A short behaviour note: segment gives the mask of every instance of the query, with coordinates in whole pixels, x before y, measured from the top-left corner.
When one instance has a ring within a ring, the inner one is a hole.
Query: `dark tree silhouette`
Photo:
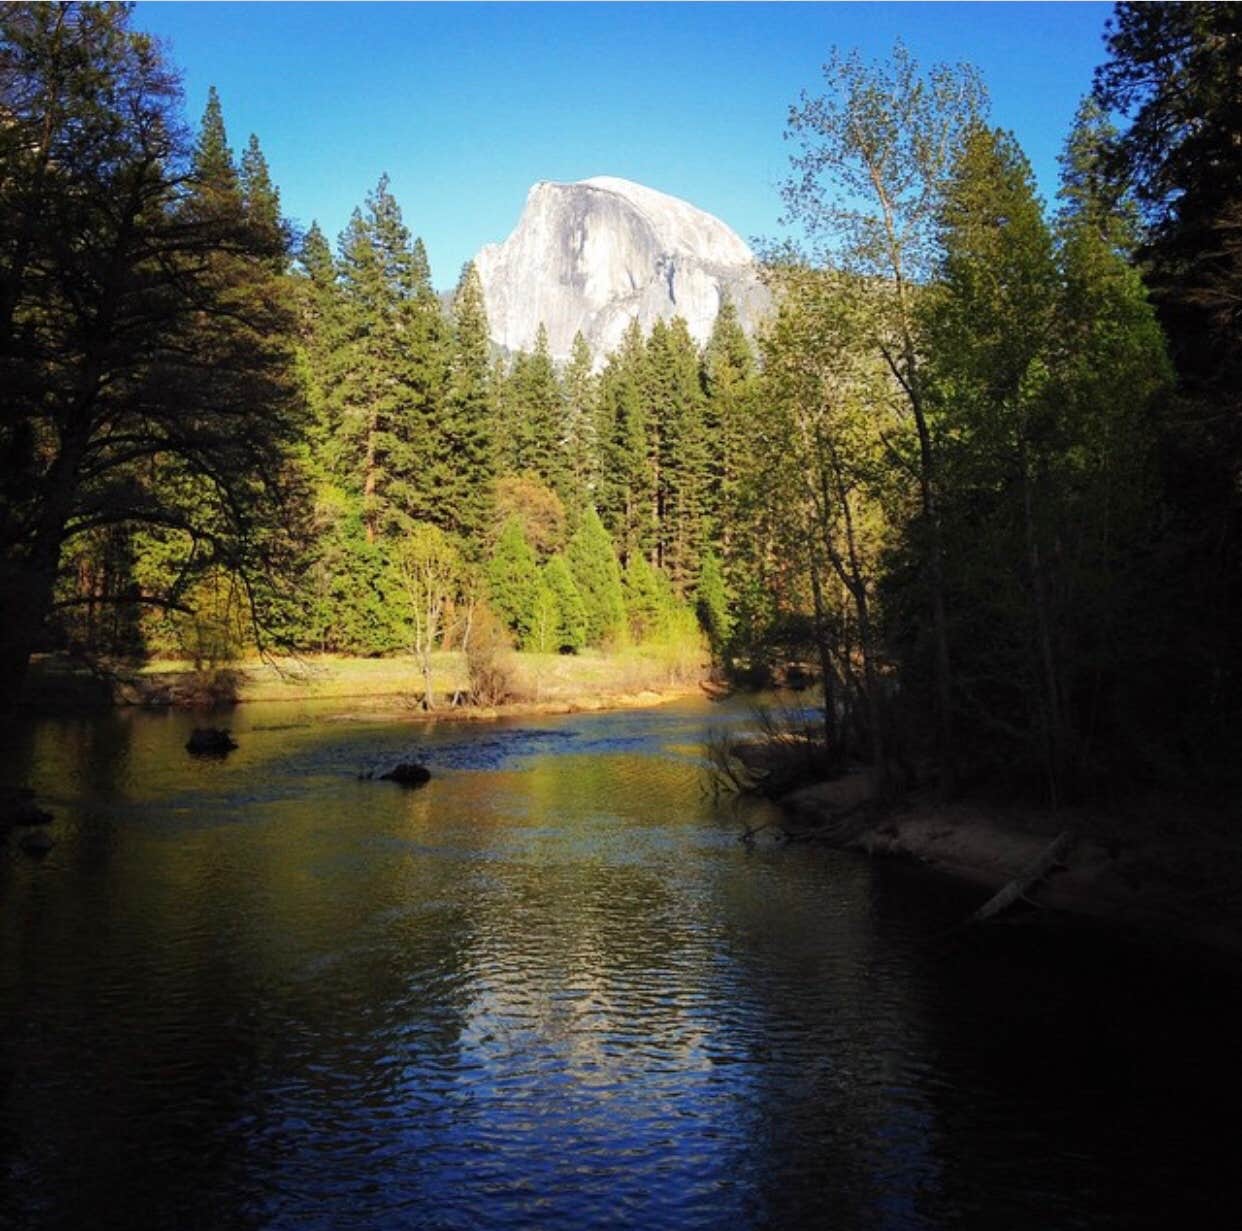
[[[292,483],[287,449],[298,431],[299,405],[287,341],[292,325],[276,263],[284,233],[250,218],[235,179],[226,184],[227,148],[214,161],[203,156],[212,132],[193,151],[179,118],[179,85],[151,39],[130,29],[128,5],[7,4],[0,11],[0,336],[0,690],[12,702],[50,609],[67,544],[103,526],[160,527],[183,540],[177,566],[161,593],[126,592],[124,600],[178,605],[192,577],[204,566],[225,567],[240,578],[273,575]]]

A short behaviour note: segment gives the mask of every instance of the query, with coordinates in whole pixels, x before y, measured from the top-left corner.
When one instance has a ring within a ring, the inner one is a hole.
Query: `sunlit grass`
[[[170,685],[188,688],[215,680],[229,681],[219,692],[240,701],[268,701],[352,699],[366,698],[415,705],[421,704],[424,684],[420,662],[412,655],[364,658],[330,654],[247,659],[199,670],[191,660],[153,659],[121,672],[143,690]],[[708,665],[700,647],[653,644],[607,652],[588,650],[576,655],[513,653],[510,660],[514,700],[591,705],[605,698],[668,691],[692,686],[706,675]],[[446,650],[432,655],[432,681],[438,704],[447,705],[456,694],[464,699],[470,689],[464,654]],[[34,662],[31,681],[36,687],[54,679],[69,686],[77,676],[88,676],[84,669],[53,657]]]

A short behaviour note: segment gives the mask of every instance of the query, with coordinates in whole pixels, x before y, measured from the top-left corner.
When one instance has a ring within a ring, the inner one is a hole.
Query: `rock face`
[[[580,330],[591,346],[597,365],[616,347],[630,321],[637,317],[645,332],[657,318],[683,317],[698,342],[708,339],[724,292],[734,301],[744,330],[751,334],[771,302],[757,275],[752,254],[744,242],[721,221],[681,200],[617,177],[597,177],[570,184],[539,182],[530,191],[518,226],[503,244],[485,246],[475,259],[483,288],[493,341],[508,351],[532,350],[540,322],[547,328],[552,356],[560,362],[569,357],[575,333]]]

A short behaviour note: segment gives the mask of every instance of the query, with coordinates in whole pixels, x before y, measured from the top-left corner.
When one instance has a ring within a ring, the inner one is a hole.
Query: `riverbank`
[[[191,662],[161,661],[88,667],[58,654],[33,659],[23,697],[23,708],[36,713],[62,713],[114,706],[157,708],[204,708],[256,702],[342,700],[360,707],[424,713],[422,669],[413,656],[358,658],[330,655],[239,662],[222,667],[196,669]],[[469,682],[464,655],[453,651],[434,654],[432,680],[437,714],[483,720],[508,715],[559,713],[645,706],[700,692],[708,676],[707,664],[636,648],[613,654],[545,655],[514,652],[509,658],[510,696],[502,705],[479,706],[468,702]]]
[[[1029,889],[1018,909],[1043,908],[1086,918],[1156,938],[1180,940],[1242,957],[1242,845],[1229,816],[1168,795],[1133,800],[1113,816],[1086,810],[1053,811],[982,799],[941,804],[929,793],[916,792],[879,814],[869,815],[859,806],[868,796],[865,772],[795,790],[781,800],[790,818],[790,834],[880,856],[904,858],[979,886],[981,903],[1030,870],[1061,833],[1071,833],[1074,843],[1058,866]]]

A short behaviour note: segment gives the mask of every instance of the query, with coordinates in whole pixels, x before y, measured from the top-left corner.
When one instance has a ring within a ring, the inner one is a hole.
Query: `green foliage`
[[[334,429],[334,469],[337,479],[362,496],[367,538],[398,534],[414,518],[451,526],[460,521],[441,429],[447,362],[446,330],[420,241],[412,241],[385,175],[367,199],[365,211],[356,209],[340,242],[340,305],[333,333],[325,395]]]
[[[593,356],[580,331],[574,337],[570,359],[561,377],[561,393],[564,412],[564,435],[567,453],[565,462],[566,482],[565,501],[571,507],[579,511],[592,501],[599,487],[601,463],[598,438],[598,382],[593,373]]]
[[[640,328],[636,320],[628,328],[618,351],[610,356],[600,380],[597,434],[601,456],[598,512],[625,560],[654,548],[656,523],[656,443],[651,411],[644,392],[647,385],[647,355]]]
[[[407,631],[402,620],[399,587],[383,545],[367,539],[360,500],[328,485],[320,489],[315,520],[319,549],[307,579],[310,611],[299,643],[308,648],[373,655],[391,652],[406,644]]]
[[[626,618],[620,571],[612,543],[595,510],[590,507],[570,541],[567,552],[567,563],[585,608],[587,643],[591,645],[612,645],[624,638]]]
[[[968,66],[935,65],[924,71],[899,42],[887,62],[869,65],[856,53],[845,57],[835,50],[825,67],[826,93],[792,108],[786,135],[798,145],[783,194],[790,217],[802,222],[815,246],[815,263],[841,275],[866,303],[866,346],[890,371],[912,420],[916,445],[906,460],[917,490],[920,522],[917,547],[932,641],[938,770],[942,795],[952,792],[957,749],[943,531],[938,505],[941,485],[936,426],[925,397],[922,360],[927,348],[919,335],[918,288],[933,281],[937,255],[935,231],[943,184],[966,135],[981,122],[987,99],[977,72]],[[881,708],[875,685],[866,688],[874,741]]]
[[[218,663],[273,635],[304,648],[378,654],[412,646],[423,659],[430,706],[430,652],[459,628],[478,700],[509,696],[506,628],[543,653],[636,643],[675,673],[698,669],[704,645],[754,671],[813,656],[825,684],[825,727],[835,753],[866,751],[883,781],[891,761],[923,758],[924,715],[935,715],[935,755],[947,790],[958,764],[1037,777],[1058,800],[1144,759],[1139,749],[1239,737],[1224,700],[1242,690],[1241,558],[1242,172],[1237,96],[1242,39],[1235,5],[1119,5],[1105,65],[1065,144],[1060,214],[1048,219],[1017,141],[984,125],[984,92],[973,69],[918,66],[900,45],[884,65],[833,53],[822,97],[805,97],[789,113],[794,168],[783,195],[811,250],[773,253],[765,272],[778,306],[755,356],[726,297],[702,355],[682,319],[630,326],[599,374],[582,335],[559,373],[541,328],[531,354],[493,359],[479,273],[466,265],[447,313],[385,176],[353,215],[335,251],[313,223],[296,251],[257,137],[236,161],[214,88],[193,142],[183,137],[174,76],[122,5],[0,5],[5,110],[0,130],[0,382],[0,676],[15,682],[44,628],[67,645],[114,653],[167,650]]]
[[[564,446],[565,434],[565,412],[560,388],[550,354],[546,329],[541,325],[538,330],[534,352],[517,356],[507,381],[506,402],[506,468],[512,473],[529,473],[556,490],[563,500],[568,491],[569,468]]]
[[[268,166],[256,135],[251,134],[240,164],[239,183],[243,210],[248,224],[260,233],[267,235],[277,252],[274,262],[274,272],[282,273],[287,265],[288,234],[280,209],[279,193],[272,182]]]
[[[695,589],[695,609],[700,626],[707,637],[714,655],[720,657],[730,638],[732,624],[723,572],[719,558],[714,551],[708,550],[703,557]]]
[[[487,568],[488,599],[495,612],[523,642],[531,633],[539,584],[539,573],[535,555],[517,518],[509,518],[502,530]]]
[[[722,297],[720,308],[703,356],[702,379],[705,396],[703,415],[708,450],[704,508],[707,538],[729,543],[738,491],[738,478],[751,452],[748,442],[758,411],[755,401],[757,386],[754,354],[742,330],[733,301],[727,295]]]
[[[666,612],[672,607],[673,601],[667,580],[648,564],[643,556],[635,555],[630,558],[623,575],[623,588],[628,626],[632,640],[639,644],[657,634],[662,626]]]
[[[239,178],[232,150],[228,144],[221,103],[216,87],[212,84],[209,88],[208,97],[191,161],[191,171],[196,191],[200,195],[210,193],[219,196],[234,196],[240,192]]]
[[[553,556],[543,568],[543,582],[555,600],[557,621],[556,630],[555,649],[561,652],[577,653],[587,645],[588,624],[585,604],[564,557],[558,554]]]
[[[453,302],[451,357],[447,391],[441,421],[442,449],[451,462],[447,469],[444,518],[446,525],[470,544],[480,540],[491,516],[492,484],[497,465],[496,406],[490,378],[488,325],[479,275],[472,262],[464,267]]]
[[[1165,711],[1165,719],[1145,736],[1151,748],[1177,746],[1191,776],[1201,776],[1205,762],[1220,766],[1242,764],[1242,730],[1226,700],[1242,691],[1242,537],[1242,255],[1242,117],[1238,84],[1242,77],[1242,24],[1236,4],[1118,3],[1107,33],[1109,61],[1096,71],[1096,96],[1104,111],[1124,118],[1123,132],[1104,144],[1103,163],[1113,185],[1133,190],[1145,222],[1137,255],[1166,337],[1177,376],[1177,397],[1168,400],[1157,423],[1161,520],[1153,536],[1146,586],[1154,599],[1143,669],[1161,703],[1142,712]]]
[[[294,316],[277,272],[285,237],[247,218],[217,96],[210,97],[202,131],[192,149],[184,140],[175,81],[153,40],[132,30],[126,5],[10,5],[0,8],[0,60],[5,65],[4,120],[0,133],[0,182],[5,185],[0,221],[0,381],[6,392],[0,437],[0,676],[12,698],[58,587],[72,585],[61,569],[109,527],[133,541],[148,527],[178,528],[178,561],[157,575],[169,584],[161,594],[132,590],[123,597],[148,609],[184,606],[197,579],[221,573],[276,591],[297,553],[302,477],[293,459],[304,429],[292,344]]]
[[[462,561],[457,545],[438,527],[432,524],[415,522],[394,546],[392,565],[405,598],[411,648],[421,663],[424,680],[423,704],[427,710],[436,707],[432,683],[431,655],[444,632],[446,618],[457,595],[462,573]]]
[[[527,631],[523,639],[523,649],[542,654],[553,653],[559,649],[560,611],[555,594],[541,576],[536,585]]]
[[[692,581],[707,532],[708,485],[710,470],[698,352],[683,319],[677,316],[666,329],[658,321],[648,341],[647,369],[649,416],[655,432],[656,480],[657,558],[679,595],[686,591]]]

